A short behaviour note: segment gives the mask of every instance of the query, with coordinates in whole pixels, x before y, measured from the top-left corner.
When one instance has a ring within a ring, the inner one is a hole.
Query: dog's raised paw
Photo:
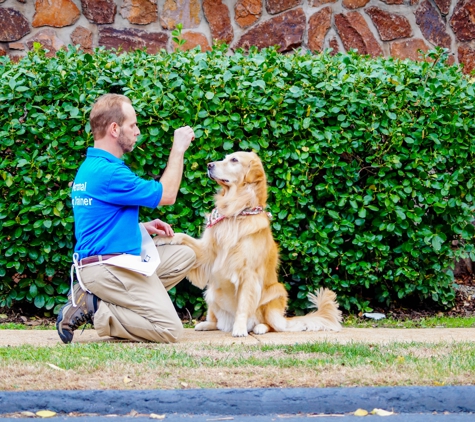
[[[174,244],[173,242],[174,238],[172,237],[157,237],[159,236],[155,237],[154,242],[156,246],[160,246]]]

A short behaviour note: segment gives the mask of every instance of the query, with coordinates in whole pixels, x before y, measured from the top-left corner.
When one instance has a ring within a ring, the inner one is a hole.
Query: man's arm
[[[174,135],[174,140],[166,168],[160,180],[163,188],[162,198],[161,199],[159,205],[171,205],[175,203],[181,182],[184,164],[184,155],[194,137],[194,133],[192,127],[186,126],[175,130]]]

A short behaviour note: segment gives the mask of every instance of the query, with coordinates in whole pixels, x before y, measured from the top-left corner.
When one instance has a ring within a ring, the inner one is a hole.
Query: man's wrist
[[[177,155],[184,156],[185,152],[186,152],[187,148],[183,149],[174,145],[173,145],[171,150],[171,154]]]

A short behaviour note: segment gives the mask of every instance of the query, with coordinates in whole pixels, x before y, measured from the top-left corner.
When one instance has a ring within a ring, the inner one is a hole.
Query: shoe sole
[[[67,344],[71,343],[73,338],[72,332],[70,337],[66,335],[64,331],[60,330],[60,325],[63,319],[63,309],[69,304],[65,304],[60,310],[58,314],[58,318],[56,324],[57,331],[60,338],[63,343]]]

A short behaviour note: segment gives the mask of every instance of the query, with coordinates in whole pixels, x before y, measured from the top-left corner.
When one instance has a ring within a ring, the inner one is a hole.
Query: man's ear
[[[108,132],[112,137],[117,138],[120,134],[121,129],[119,125],[115,122],[113,122],[109,125],[108,130]]]

